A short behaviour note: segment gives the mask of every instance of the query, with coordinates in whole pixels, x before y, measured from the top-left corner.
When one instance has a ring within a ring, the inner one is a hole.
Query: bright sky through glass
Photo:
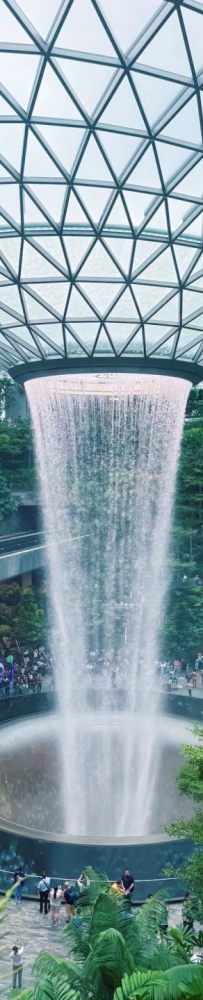
[[[117,355],[176,358],[203,363],[203,254],[202,250],[203,186],[203,3],[192,0],[165,0],[160,6],[157,0],[99,0],[21,0],[19,7],[14,0],[0,0],[0,366],[6,368],[41,358]]]

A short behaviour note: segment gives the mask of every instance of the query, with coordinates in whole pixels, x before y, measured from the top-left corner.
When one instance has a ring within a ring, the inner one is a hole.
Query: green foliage
[[[6,477],[0,471],[0,521],[3,521],[8,515],[10,513],[18,506],[15,500],[12,496],[9,486],[8,486]]]
[[[33,972],[34,977],[33,990],[22,991],[17,994],[18,1000],[83,1000],[138,1000],[181,1000],[182,992],[189,996],[188,990],[192,990],[191,996],[203,997],[203,969],[197,970],[190,964],[190,954],[194,941],[178,929],[171,930],[163,944],[160,938],[159,931],[160,923],[163,919],[165,904],[163,892],[151,898],[133,915],[129,901],[113,892],[108,879],[89,869],[92,876],[90,885],[80,900],[81,908],[80,921],[76,915],[64,933],[64,941],[68,948],[68,958],[57,958],[43,951],[36,960]],[[197,993],[194,994],[194,980]]]
[[[198,909],[199,917],[201,912],[203,916],[203,851],[202,847],[203,841],[203,808],[199,808],[203,801],[203,729],[197,725],[192,729],[198,741],[196,746],[186,745],[181,746],[181,752],[185,758],[185,762],[178,775],[177,782],[180,793],[189,796],[198,806],[195,810],[191,818],[187,820],[180,819],[170,825],[167,831],[173,837],[187,837],[193,840],[196,845],[200,845],[178,871],[168,867],[166,870],[167,875],[174,874],[183,879],[185,885],[190,888],[196,895],[201,905]]]
[[[34,592],[31,588],[27,588],[21,592],[21,594],[18,614],[14,623],[14,628],[15,636],[22,641],[29,640],[29,644],[38,642],[41,637],[43,625],[43,612],[39,607],[35,598]]]

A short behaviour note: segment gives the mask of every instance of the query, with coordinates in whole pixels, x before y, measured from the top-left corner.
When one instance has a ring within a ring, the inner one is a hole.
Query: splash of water
[[[168,581],[167,554],[176,473],[185,407],[190,383],[169,377],[124,375],[88,376],[50,377],[29,382],[26,388],[33,420],[48,552],[49,580],[52,615],[52,636],[60,718],[65,826],[68,834],[93,837],[144,834],[150,831],[154,792],[159,762],[159,751],[156,735],[156,713],[159,708],[159,696],[154,673]],[[119,704],[121,721],[118,727],[113,709]]]

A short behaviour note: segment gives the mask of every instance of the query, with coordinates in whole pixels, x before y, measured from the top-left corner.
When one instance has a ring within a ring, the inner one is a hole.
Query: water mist
[[[138,375],[68,376],[42,378],[28,382],[26,389],[32,413],[47,545],[53,653],[60,718],[61,748],[61,778],[63,785],[64,827],[69,835],[87,836],[91,838],[142,835],[149,833],[160,753],[156,728],[156,718],[160,696],[155,671],[160,629],[162,624],[168,580],[167,557],[175,481],[185,408],[190,382],[166,377]]]

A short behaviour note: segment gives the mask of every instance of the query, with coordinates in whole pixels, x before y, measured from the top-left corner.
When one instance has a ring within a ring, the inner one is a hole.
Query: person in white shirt
[[[14,945],[10,957],[12,958],[13,966],[13,989],[17,988],[17,980],[18,982],[18,987],[21,988],[22,983],[23,961],[23,954],[24,950],[23,946],[19,944],[20,945]]]
[[[60,886],[56,885],[51,889],[50,896],[50,912],[51,918],[53,923],[57,923],[59,920],[59,916],[62,898],[63,898],[63,891],[62,891]]]
[[[40,899],[40,913],[43,913],[43,904],[44,906],[44,913],[47,914],[48,910],[48,901],[50,886],[50,877],[46,876],[45,870],[42,874],[42,878],[40,880],[38,884],[38,888]]]

